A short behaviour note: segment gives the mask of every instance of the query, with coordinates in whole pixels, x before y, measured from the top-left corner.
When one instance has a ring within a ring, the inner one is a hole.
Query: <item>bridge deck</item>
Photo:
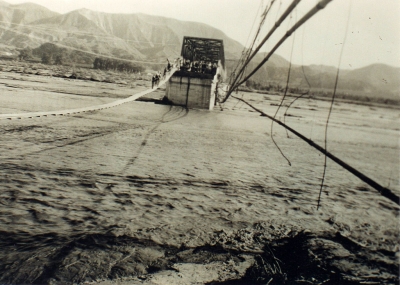
[[[118,106],[122,104],[134,101],[143,96],[152,92],[156,90],[163,84],[167,82],[177,69],[174,66],[166,76],[165,79],[161,81],[159,85],[155,87],[133,95],[127,98],[114,101],[110,103],[80,108],[71,109],[54,111],[36,112],[21,113],[9,114],[0,114],[0,120],[4,120],[9,119],[7,120],[17,119],[39,117],[53,116],[62,115],[66,115],[79,113],[86,112],[101,110]]]

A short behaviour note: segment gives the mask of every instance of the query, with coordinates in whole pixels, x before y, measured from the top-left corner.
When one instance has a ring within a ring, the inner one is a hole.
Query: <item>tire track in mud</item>
[[[43,149],[18,155],[18,157],[22,157],[45,152],[82,143],[91,140],[120,132],[151,126],[152,124],[143,125],[115,122],[110,123],[118,123],[117,127],[114,126],[109,129],[102,131],[96,131],[94,130],[90,133],[79,135],[72,139],[63,137],[45,141],[40,143],[48,144],[64,141],[68,142],[59,145],[53,146]],[[122,172],[125,172],[128,167],[133,164],[142,151],[152,133],[162,124],[178,120],[186,116],[189,112],[189,110],[184,108],[171,106],[170,107],[167,112],[163,114],[158,124],[153,127],[146,135],[139,148],[135,156],[128,163]],[[24,132],[42,127],[38,121],[38,125],[20,126],[5,130],[2,134]],[[110,121],[78,115],[77,116],[73,116],[64,120],[60,121],[61,123],[70,120],[70,118],[79,118],[99,121],[110,122]],[[14,159],[17,157],[13,156],[12,158],[4,158],[7,159]],[[173,118],[165,118],[169,116]],[[180,108],[179,112],[177,108]],[[174,108],[176,112],[173,112]]]
[[[51,150],[55,149],[69,146],[85,142],[94,139],[117,133],[139,128],[143,127],[143,125],[136,125],[124,123],[118,123],[117,127],[113,126],[110,130],[96,132],[83,135],[79,136],[80,139],[74,140],[70,142],[60,145],[42,150],[23,155],[23,156],[40,153]],[[187,108],[184,115],[166,121],[165,118],[171,111],[174,107],[172,105],[167,112],[162,116],[160,123],[159,123],[149,131],[144,140],[141,144],[140,149],[139,147],[141,153],[143,147],[146,145],[148,138],[161,124],[171,122],[180,119],[184,117],[188,114],[189,110]],[[179,116],[184,109],[182,108],[181,112],[178,113]]]
[[[7,128],[9,126],[5,125],[1,125],[0,128],[0,134],[16,133],[21,132],[28,131],[32,129],[39,128],[43,128],[43,123],[40,121],[35,121],[25,126],[24,125]],[[72,117],[68,117],[60,116],[57,121],[53,122],[52,126],[56,125],[60,123],[64,123],[68,121]],[[78,117],[82,118],[84,117],[78,116],[72,116],[74,117]]]
[[[108,129],[103,131],[99,131],[93,130],[92,132],[75,136],[75,138],[64,138],[66,137],[40,142],[48,144],[64,141],[68,141],[62,144],[50,147],[36,151],[25,153],[18,156],[22,157],[40,153],[81,143],[94,139],[99,138],[116,133],[144,127],[152,124],[144,125],[132,124],[126,123],[114,122],[106,120],[91,118],[80,116],[74,116],[70,118],[76,118],[89,119],[91,120],[108,122],[117,124],[117,126],[113,126]],[[39,125],[31,125],[29,126],[20,126],[10,129],[5,130],[4,134],[11,133],[15,133],[27,131],[32,130],[43,127]],[[62,121],[64,122],[70,120],[69,118]]]
[[[67,140],[69,141],[65,143],[60,145],[50,147],[36,151],[31,152],[20,155],[20,157],[28,156],[33,154],[37,154],[53,150],[78,144],[91,140],[113,134],[119,132],[127,131],[128,130],[132,129],[132,127],[126,128],[128,127],[121,127],[117,128],[113,127],[109,130],[93,132],[88,134],[80,135],[79,134],[78,139],[74,138],[75,139],[67,139],[63,138],[45,142],[46,143],[53,143],[58,141]],[[137,126],[138,129],[141,126]]]
[[[135,162],[142,152],[147,143],[149,138],[159,127],[159,126],[163,124],[172,122],[183,118],[187,116],[189,112],[189,109],[187,108],[180,107],[180,111],[172,113],[172,110],[178,108],[171,105],[169,109],[166,113],[163,114],[159,123],[157,124],[151,129],[149,131],[145,136],[141,144],[137,150],[135,155],[131,158],[122,170],[122,173],[125,173],[130,166],[134,165]],[[166,119],[167,116],[170,115],[174,116],[176,113],[177,117],[173,117],[169,119]],[[186,112],[182,115],[181,116],[183,110],[184,111]]]

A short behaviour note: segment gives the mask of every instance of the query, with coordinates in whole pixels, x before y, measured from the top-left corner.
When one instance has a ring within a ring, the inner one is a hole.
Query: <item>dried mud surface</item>
[[[133,102],[109,109],[79,115],[0,121],[0,284],[7,284],[269,284],[397,284],[399,272],[399,233],[398,206],[329,160],[320,211],[315,209],[323,170],[323,155],[275,124],[273,130],[274,138],[291,162],[290,167],[270,139],[271,122],[235,99],[230,99],[221,111],[187,110],[181,107],[141,102]],[[399,113],[397,109],[338,102],[334,107],[329,129],[328,149],[351,165],[399,195]],[[133,86],[0,72],[0,113],[13,113],[67,109],[110,102],[148,88],[150,82],[138,81]],[[323,144],[324,127],[329,103],[302,98],[293,105],[285,119],[288,124],[318,143]],[[237,94],[271,115],[275,112],[280,96],[245,93]],[[163,91],[152,93],[153,98],[162,97]],[[284,109],[277,116],[283,120]]]

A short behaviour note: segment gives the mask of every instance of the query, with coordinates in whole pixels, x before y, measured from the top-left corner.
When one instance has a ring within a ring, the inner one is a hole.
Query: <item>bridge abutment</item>
[[[212,110],[214,106],[215,102],[215,85],[212,78],[199,78],[187,76],[179,75],[179,71],[178,74],[172,76],[167,83],[166,90],[166,96],[169,101],[174,105],[184,106],[188,108],[205,109]]]

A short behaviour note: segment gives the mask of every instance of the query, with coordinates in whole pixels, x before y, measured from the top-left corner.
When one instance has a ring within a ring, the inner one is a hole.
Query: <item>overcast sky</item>
[[[358,68],[374,63],[383,63],[400,67],[400,0],[333,0],[329,5],[298,30],[295,37],[292,61],[297,64],[320,64],[337,66],[341,49],[346,33],[346,25],[348,27],[341,65],[342,68]],[[63,13],[82,8],[111,13],[142,13],[163,16],[188,21],[203,22],[221,30],[230,37],[245,45],[250,35],[258,25],[260,18],[260,12],[271,0],[28,0],[4,0],[12,4],[28,2],[34,2],[56,12]],[[317,0],[302,0],[292,17],[283,23],[280,30],[262,50],[267,51],[274,45],[288,28],[318,2]],[[264,35],[292,0],[276,0],[275,4],[271,10],[263,30]],[[293,36],[276,52],[289,60],[293,41]]]

